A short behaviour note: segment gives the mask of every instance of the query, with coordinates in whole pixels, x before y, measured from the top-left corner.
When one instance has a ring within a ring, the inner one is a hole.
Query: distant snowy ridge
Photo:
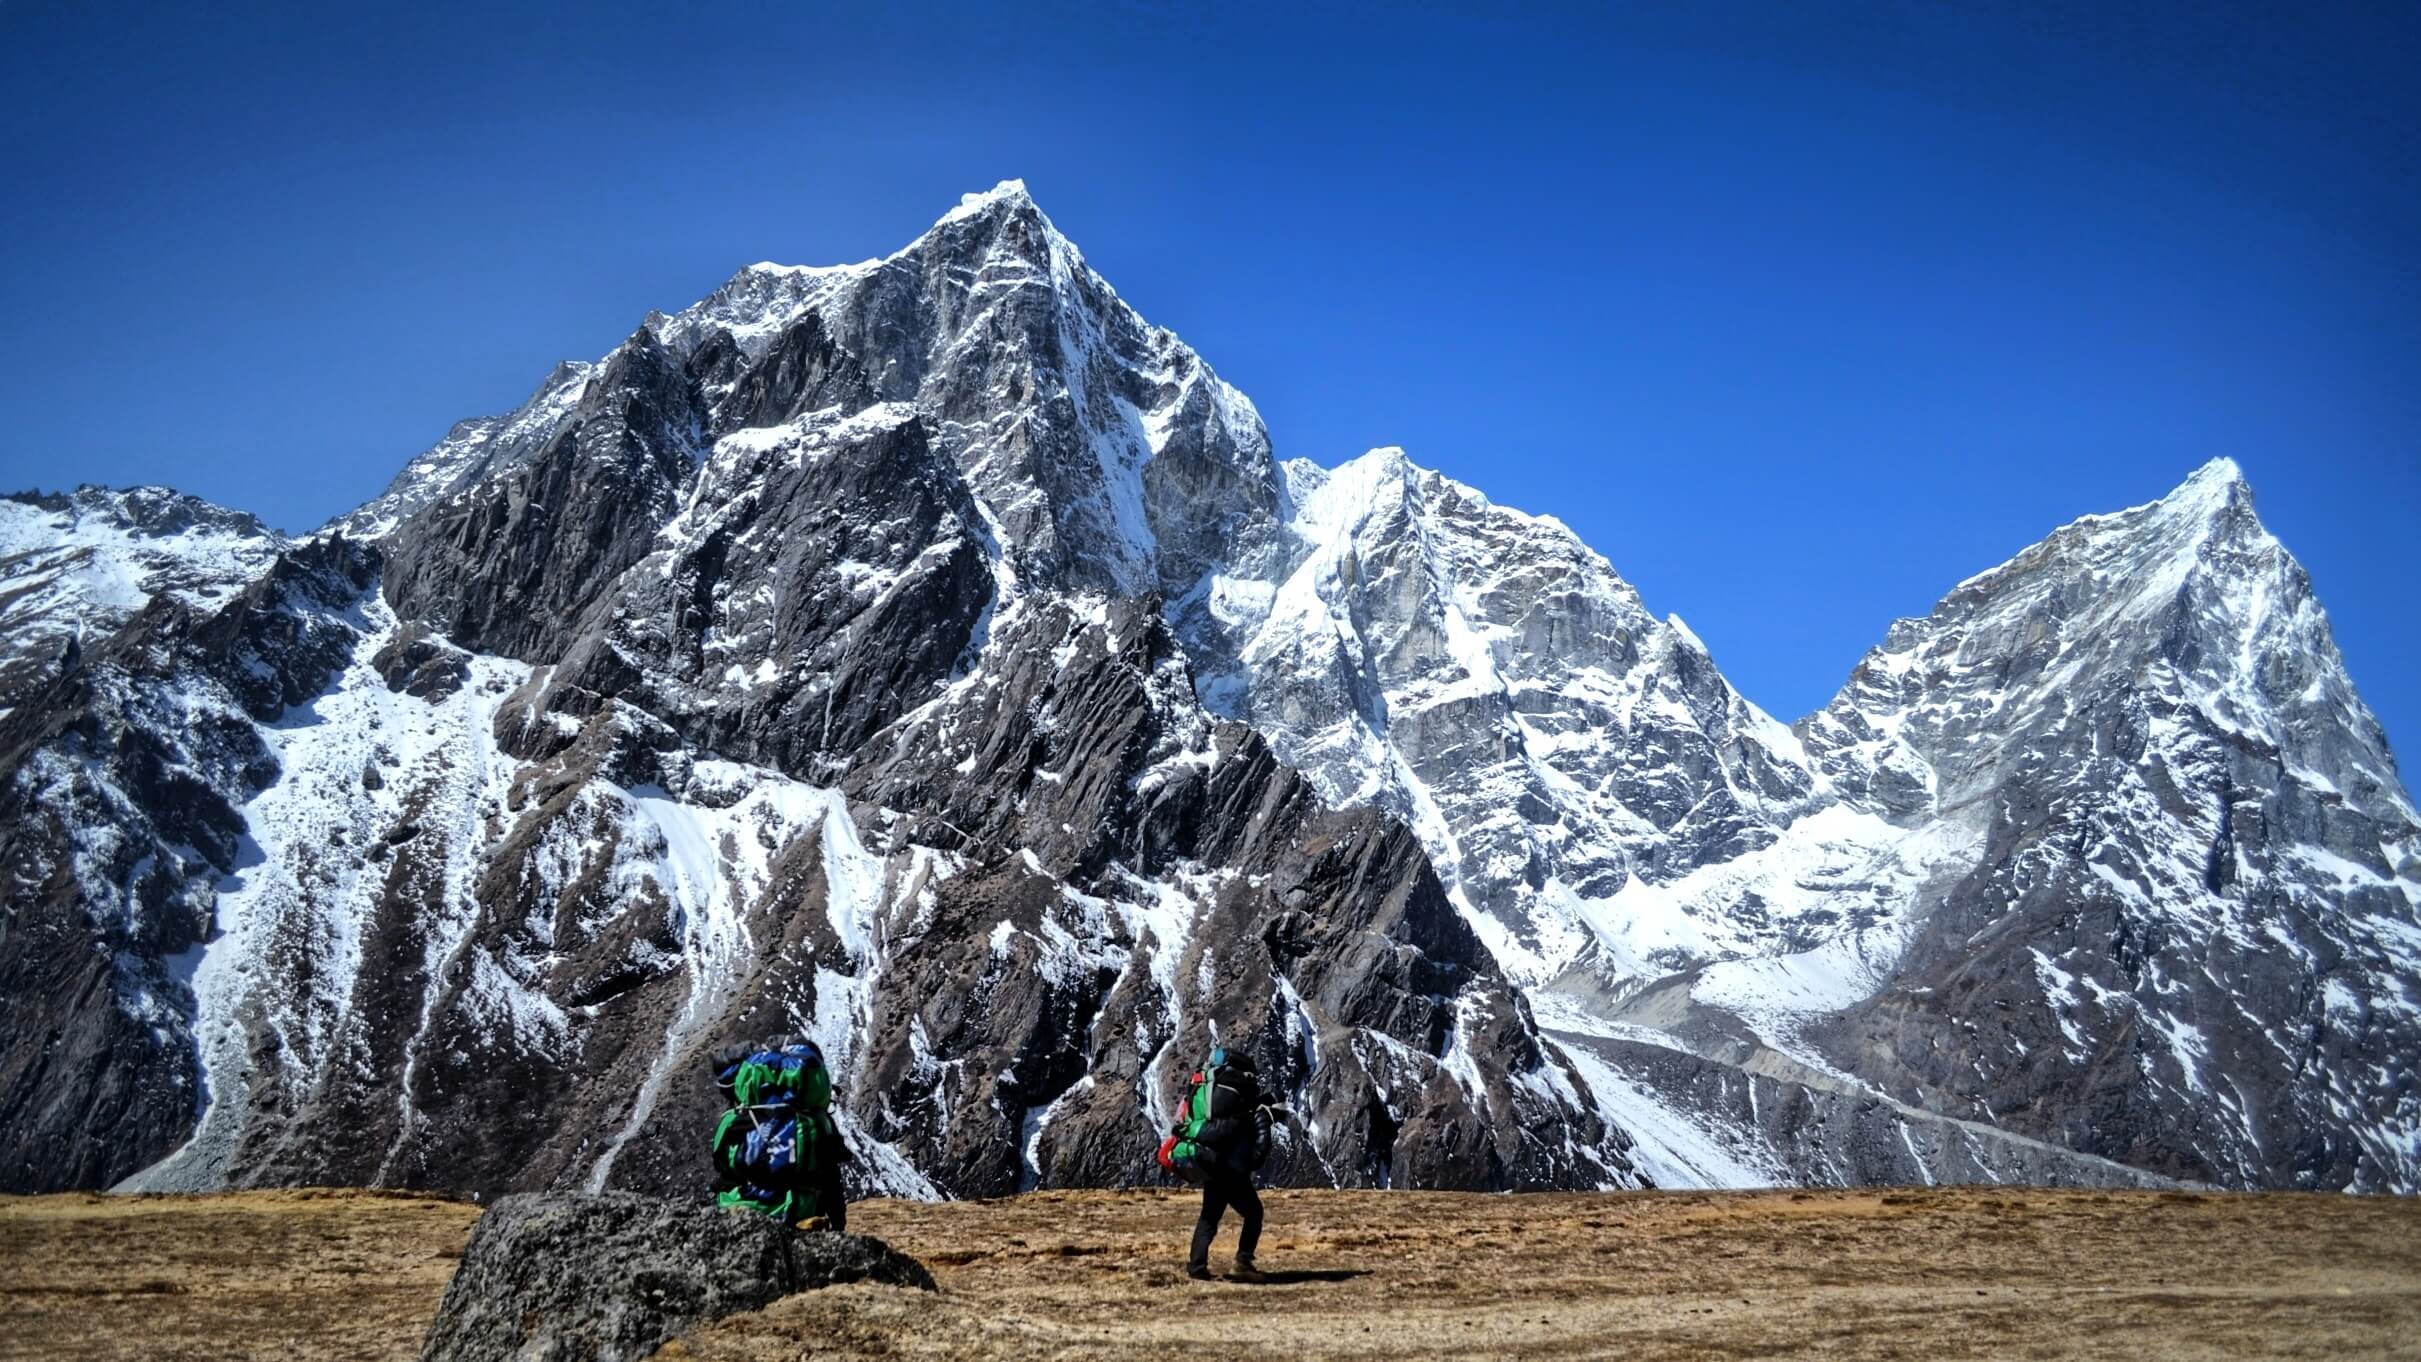
[[[265,569],[286,541],[253,518],[157,486],[116,490],[85,486],[60,495],[22,494],[0,497],[0,715],[20,700],[19,691],[58,659],[71,640],[105,638],[158,595],[204,610],[221,604]]]

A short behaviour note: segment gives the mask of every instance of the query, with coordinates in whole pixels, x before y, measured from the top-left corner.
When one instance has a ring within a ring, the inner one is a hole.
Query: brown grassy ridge
[[[2421,1201],[2368,1197],[1970,1189],[1478,1196],[1389,1192],[1272,1192],[1261,1264],[1280,1278],[1269,1285],[1188,1282],[1179,1271],[1194,1204],[1179,1191],[1045,1192],[993,1201],[940,1204],[876,1201],[852,1207],[852,1224],[925,1260],[944,1287],[939,1297],[863,1285],[807,1294],[699,1329],[660,1354],[693,1362],[786,1362],[807,1358],[1540,1356],[1654,1358],[2320,1358],[2421,1357]],[[411,1358],[478,1208],[463,1203],[367,1191],[283,1191],[192,1197],[0,1199],[0,1358]]]

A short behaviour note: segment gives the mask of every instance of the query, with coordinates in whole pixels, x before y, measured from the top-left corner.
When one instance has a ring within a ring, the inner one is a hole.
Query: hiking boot
[[[1191,1279],[1201,1281],[1213,1280],[1212,1275],[1205,1264],[1195,1263],[1189,1263],[1185,1269],[1186,1276]]]
[[[1229,1275],[1229,1280],[1242,1283],[1255,1284],[1268,1282],[1267,1276],[1258,1270],[1251,1259],[1238,1259]]]

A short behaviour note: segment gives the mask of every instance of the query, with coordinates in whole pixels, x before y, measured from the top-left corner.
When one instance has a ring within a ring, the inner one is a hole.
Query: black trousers
[[[1209,1249],[1224,1211],[1232,1206],[1239,1215],[1241,1226],[1237,1242],[1236,1259],[1247,1264],[1254,1258],[1263,1222],[1263,1211],[1250,1173],[1215,1168],[1209,1174],[1203,1188],[1203,1206],[1192,1238],[1189,1266],[1207,1267]]]
[[[830,1230],[846,1231],[846,1198],[840,1174],[839,1160],[831,1160],[820,1181],[818,1212],[826,1217]]]

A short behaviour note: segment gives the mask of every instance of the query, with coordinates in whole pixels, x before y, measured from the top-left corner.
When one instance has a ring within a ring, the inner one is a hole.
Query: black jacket
[[[1201,1146],[1215,1154],[1217,1166],[1236,1172],[1251,1172],[1267,1159],[1271,1141],[1272,1116],[1259,1088],[1257,1070],[1248,1056],[1237,1054],[1215,1070],[1197,1071],[1197,1081],[1205,1074],[1215,1074],[1210,1110],[1196,1114],[1207,1117],[1196,1139]]]
[[[1272,1133],[1272,1109],[1266,1105],[1256,1106],[1251,1115],[1251,1139],[1240,1143],[1247,1158],[1239,1166],[1240,1171],[1251,1172],[1259,1169],[1266,1161],[1270,1152]]]

